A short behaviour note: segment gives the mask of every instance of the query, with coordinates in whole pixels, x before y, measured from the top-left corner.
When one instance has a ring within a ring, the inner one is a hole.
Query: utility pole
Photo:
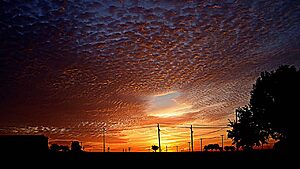
[[[235,111],[235,116],[236,120],[235,124],[237,125],[238,115],[237,111]],[[238,151],[238,143],[236,143],[236,151]]]
[[[188,149],[190,153],[190,142],[188,142],[189,146],[189,149]]]
[[[202,138],[200,138],[200,151],[202,151]]]
[[[176,150],[178,153],[178,146],[176,146]]]
[[[221,135],[222,141],[222,152],[224,150],[223,147],[223,136],[225,135]]]
[[[166,152],[168,152],[168,149],[166,145]]]
[[[191,143],[192,153],[193,151],[193,135],[192,124],[190,128],[191,132]]]
[[[105,152],[105,128],[103,128],[103,152]]]
[[[158,132],[158,136],[159,148],[159,152],[161,152],[161,148],[160,137],[160,132],[159,123],[157,124]]]

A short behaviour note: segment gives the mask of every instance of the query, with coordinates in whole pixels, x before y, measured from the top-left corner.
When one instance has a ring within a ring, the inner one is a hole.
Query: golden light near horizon
[[[190,124],[182,124],[180,125],[167,123],[165,124],[160,124],[160,134],[161,146],[162,152],[180,152],[185,151],[183,152],[191,151],[189,146],[191,139],[191,132],[189,128]],[[131,147],[133,151],[140,152],[145,152],[152,151],[151,148],[152,145],[158,145],[158,130],[157,125],[153,124],[151,125],[146,125],[122,131],[122,138],[128,140],[128,142],[125,147]],[[198,128],[200,127],[193,128],[194,151],[200,151],[200,139],[202,139],[203,147],[207,144],[211,144],[212,143],[221,145],[221,135],[223,135],[223,142],[224,146],[231,145],[231,140],[226,137],[226,127],[217,125],[211,128],[208,127],[212,125],[204,125],[204,127]]]

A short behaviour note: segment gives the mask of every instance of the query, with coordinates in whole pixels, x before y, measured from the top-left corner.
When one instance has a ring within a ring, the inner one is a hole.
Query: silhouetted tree
[[[155,145],[152,145],[152,150],[154,150],[156,152],[157,151],[159,147]]]
[[[220,148],[219,144],[213,144],[213,149],[216,150],[220,150],[221,152],[221,146]]]
[[[230,121],[228,126],[232,127],[232,130],[228,130],[228,138],[230,138],[233,140],[233,144],[237,144],[236,145],[237,148],[241,147],[245,150],[251,150],[255,145],[258,146],[260,145],[260,139],[259,130],[256,125],[256,122],[254,121],[253,114],[250,109],[249,106],[244,106],[244,107],[236,109],[236,113],[238,114],[239,119],[238,123]]]
[[[68,152],[69,150],[69,146],[60,145],[59,147],[62,152]]]
[[[234,151],[235,149],[235,147],[233,146],[226,146],[224,147],[225,151]]]
[[[51,144],[50,149],[51,152],[58,152],[60,150],[60,146],[57,144]]]
[[[82,151],[81,148],[83,147],[81,147],[79,142],[77,141],[72,141],[71,146],[71,151],[74,152],[81,152]]]
[[[273,147],[282,148],[291,148],[292,144],[291,141],[295,140],[295,132],[293,130],[293,124],[296,124],[298,119],[293,116],[299,113],[300,81],[300,70],[298,70],[293,66],[288,66],[280,66],[276,71],[266,72],[262,72],[260,76],[257,80],[251,92],[251,96],[249,105],[241,109],[238,109],[238,123],[229,121],[229,126],[233,127],[232,131],[228,131],[228,137],[232,138],[237,147],[242,146],[242,147],[251,148],[255,145],[260,145],[268,142],[270,137],[281,142]]]
[[[293,66],[290,67],[286,65],[284,66],[280,66],[276,71],[268,72],[263,72],[256,82],[251,93],[251,97],[250,102],[252,109],[254,119],[262,132],[267,133],[266,140],[270,135],[273,139],[281,141],[282,146],[293,146],[290,142],[296,138],[295,135],[297,133],[292,131],[294,127],[293,125],[297,123],[298,119],[292,116],[298,114],[299,110],[300,84],[300,70],[298,70]]]
[[[209,150],[213,150],[214,149],[214,145],[213,144],[209,144],[208,147]]]
[[[205,145],[204,148],[205,151],[211,150],[214,151],[212,150],[217,150],[221,151],[222,148],[218,145],[220,144],[207,144],[209,145]]]
[[[205,152],[206,151],[210,150],[209,149],[209,148],[206,144],[204,147]]]

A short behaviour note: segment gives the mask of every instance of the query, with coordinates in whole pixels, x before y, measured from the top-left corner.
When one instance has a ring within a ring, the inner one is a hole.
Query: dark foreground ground
[[[291,162],[289,154],[276,152],[268,150],[263,151],[240,152],[208,152],[180,153],[157,153],[152,152],[150,153],[136,153],[132,152],[122,153],[116,153],[112,152],[106,153],[93,153],[89,152],[75,153],[46,153],[42,154],[18,153],[2,155],[1,159],[10,166],[16,165],[17,166],[20,164],[24,166],[40,166],[40,168],[59,168],[64,166],[78,168],[78,167],[99,168],[115,167],[122,168],[135,167],[139,166],[143,168],[166,166],[197,166],[197,168],[201,166],[221,166],[233,168],[244,168],[255,167],[259,168],[263,166],[267,166],[267,168],[276,168],[284,166],[290,166]]]

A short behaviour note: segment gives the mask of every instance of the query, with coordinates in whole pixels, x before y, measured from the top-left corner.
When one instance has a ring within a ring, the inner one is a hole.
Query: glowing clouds
[[[149,103],[149,107],[147,111],[146,111],[148,116],[162,117],[163,118],[169,117],[180,116],[187,113],[191,112],[191,110],[192,106],[186,103],[181,103],[176,100],[181,94],[179,93],[181,92],[174,91],[176,92],[172,92],[159,95],[150,96]]]

